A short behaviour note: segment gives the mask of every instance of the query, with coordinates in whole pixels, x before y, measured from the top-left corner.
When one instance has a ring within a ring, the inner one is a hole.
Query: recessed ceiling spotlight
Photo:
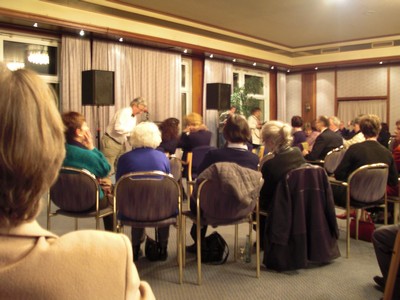
[[[79,32],[80,36],[84,36],[85,34],[84,30],[82,30]]]
[[[120,39],[119,37],[119,42],[123,42],[124,41],[122,37]]]
[[[383,63],[383,61],[381,61],[378,63],[382,65]]]
[[[211,55],[208,57],[213,58],[214,57],[213,54],[209,54]]]
[[[287,73],[290,73],[290,69],[289,70],[288,68]]]
[[[236,62],[236,59],[235,58],[231,61]]]
[[[185,50],[182,52],[186,54],[188,51],[187,49],[183,49]]]
[[[272,65],[270,69],[273,70],[274,70],[275,67],[273,66]]]
[[[315,70],[318,70],[318,67],[315,67]]]
[[[38,23],[35,22],[33,25],[33,27],[38,27]]]
[[[254,61],[253,66],[256,66],[258,64],[255,62]]]

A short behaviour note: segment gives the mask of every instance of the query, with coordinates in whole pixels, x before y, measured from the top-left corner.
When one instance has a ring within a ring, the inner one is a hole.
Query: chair
[[[339,147],[334,149],[328,152],[324,160],[324,167],[328,174],[328,175],[332,175],[333,174],[340,163],[346,151],[346,149],[342,146]]]
[[[62,167],[57,180],[53,186],[49,190],[47,201],[47,229],[51,230],[51,217],[58,215],[75,218],[75,229],[78,230],[78,218],[95,218],[96,222],[96,229],[99,229],[99,220],[106,216],[111,215],[115,212],[111,206],[104,209],[99,209],[100,193],[100,187],[98,182],[94,175],[87,170],[70,167]],[[58,210],[52,211],[52,203],[58,206]]]
[[[204,158],[207,152],[211,150],[216,149],[215,147],[206,145],[208,146],[199,146],[192,149],[192,151],[187,153],[187,160],[183,163],[188,166],[187,167],[187,197],[189,200],[193,190],[193,186],[198,175],[197,170]]]
[[[375,164],[365,165],[358,168],[349,175],[347,182],[338,181],[333,179],[330,180],[331,184],[346,187],[346,246],[346,256],[349,257],[350,247],[350,213],[351,209],[356,209],[356,229],[355,227],[356,238],[358,241],[359,222],[358,217],[359,213],[359,209],[365,209],[371,207],[384,205],[384,223],[387,224],[387,201],[386,190],[388,174],[388,165],[381,163],[377,163]]]
[[[339,231],[336,218],[333,197],[327,174],[322,167],[306,164],[288,172],[284,178],[279,182],[276,188],[271,208],[269,212],[265,230],[264,255],[264,264],[267,268],[282,271],[294,270],[307,267],[310,262],[326,263],[340,256],[337,240],[339,235]]]
[[[397,196],[387,196],[387,202],[389,202],[393,203],[393,224],[400,223],[400,183],[400,177],[398,180],[398,192]]]
[[[181,190],[176,180],[172,177],[160,171],[151,171],[147,172],[134,172],[126,174],[117,181],[114,191],[114,204],[116,208],[115,221],[118,231],[122,230],[124,225],[130,226],[135,228],[160,227],[170,225],[176,225],[177,229],[177,246],[179,273],[179,283],[182,283],[182,276],[181,225],[182,211]]]
[[[171,173],[174,178],[178,183],[181,189],[181,195],[183,194],[182,175],[183,168],[182,165],[182,161],[181,159],[174,156],[171,156],[169,159],[170,163],[170,167]]]
[[[390,300],[392,299],[398,271],[400,267],[400,230],[398,230],[395,241],[393,249],[393,252],[389,269],[388,276],[387,280],[386,281],[383,300]]]
[[[260,173],[256,171],[242,167],[234,163],[223,162],[214,164],[205,170],[198,179],[199,183],[196,187],[196,213],[189,211],[184,211],[182,221],[183,243],[183,249],[185,249],[185,235],[186,217],[190,218],[197,226],[196,238],[197,250],[198,285],[201,285],[202,280],[201,267],[201,236],[200,229],[202,225],[220,226],[227,225],[235,225],[234,254],[235,261],[237,260],[238,236],[238,223],[249,223],[249,229],[250,245],[252,245],[251,238],[252,234],[253,214],[255,210],[256,222],[256,275],[259,279],[260,271],[260,250],[259,227],[259,214],[258,197],[263,181]],[[241,191],[246,190],[246,197],[240,198],[234,190],[234,181],[229,179],[231,175],[241,178],[242,186],[235,188]],[[185,251],[183,260],[185,265]]]

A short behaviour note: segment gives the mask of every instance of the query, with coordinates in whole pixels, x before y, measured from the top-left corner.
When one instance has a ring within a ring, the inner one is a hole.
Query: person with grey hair
[[[354,126],[354,134],[351,139],[347,140],[344,140],[343,143],[344,148],[348,148],[352,145],[358,143],[360,143],[366,140],[366,139],[360,128],[360,121],[363,116],[364,115],[359,115],[361,116],[356,117],[353,122]]]
[[[163,152],[156,150],[161,142],[161,134],[157,125],[152,122],[141,122],[133,130],[130,136],[130,142],[132,146],[132,150],[120,156],[118,160],[116,172],[116,180],[118,181],[119,178],[124,175],[131,172],[154,171],[161,171],[167,174],[170,174],[170,164],[168,158]],[[160,246],[159,260],[167,260],[167,248],[169,233],[169,225],[164,227],[158,228],[158,239]],[[131,232],[132,236],[132,243],[134,254],[134,260],[137,261],[141,253],[140,248],[141,243],[143,240],[144,232],[144,228],[132,228]],[[159,200],[162,201],[162,196]]]
[[[341,136],[340,126],[341,122],[339,118],[335,116],[331,116],[330,118],[329,116],[329,129],[338,134]]]
[[[115,170],[115,164],[118,157],[128,150],[126,144],[128,137],[136,125],[140,120],[137,119],[139,115],[146,111],[147,105],[146,101],[141,96],[132,100],[129,107],[123,108],[117,111],[108,125],[102,139],[102,151],[111,167],[110,174],[113,174]]]
[[[299,167],[306,162],[299,148],[297,147],[291,147],[292,141],[292,127],[288,124],[278,121],[269,121],[262,127],[261,134],[265,146],[270,152],[270,153],[262,165],[261,170],[264,182],[260,192],[260,209],[267,211],[267,212],[271,210],[272,202],[275,192],[276,187],[285,175],[291,170]],[[260,215],[260,232],[264,232],[266,218]],[[263,242],[264,235],[260,235],[261,246]]]

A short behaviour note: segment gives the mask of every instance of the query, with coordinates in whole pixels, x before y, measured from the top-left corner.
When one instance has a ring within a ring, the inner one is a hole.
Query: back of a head
[[[262,131],[262,138],[268,150],[272,152],[279,152],[287,148],[291,145],[293,139],[292,134],[292,127],[288,124],[284,123],[280,121],[269,121],[263,126]]]
[[[74,139],[76,135],[76,130],[82,128],[83,123],[86,121],[84,116],[77,112],[71,111],[62,114],[62,119],[65,126],[65,136],[67,143],[71,143]]]
[[[12,72],[7,69],[4,65],[0,65],[0,116],[0,161],[0,226],[15,226],[23,222],[34,219],[38,212],[40,198],[55,180],[65,155],[64,138],[64,127],[59,113],[55,105],[54,94],[47,84],[33,71],[23,69]]]
[[[160,132],[161,130],[162,140],[178,139],[179,135],[179,120],[176,118],[171,117],[164,120],[159,126]]]
[[[378,116],[373,114],[366,114],[368,115],[363,115],[359,120],[360,129],[363,134],[365,138],[370,138],[378,136],[380,129],[380,120]]]
[[[185,126],[192,126],[197,127],[201,125],[202,125],[203,120],[201,115],[197,113],[191,113],[187,115],[186,115],[184,119],[184,122]]]
[[[296,116],[298,115],[294,116],[293,116],[291,120],[291,126],[294,127],[302,127],[303,125],[303,120],[301,116]]]
[[[320,124],[324,127],[328,128],[329,126],[329,118],[326,116],[322,115],[318,117],[318,122],[320,122]]]
[[[330,118],[329,116],[329,120],[332,125],[336,128],[340,128],[339,127],[341,123],[341,122],[339,118],[335,116],[331,116]]]
[[[131,144],[133,149],[146,147],[154,149],[160,145],[161,141],[161,133],[158,127],[155,123],[151,122],[142,122],[135,126],[131,134],[130,139]]]
[[[135,106],[144,105],[142,106],[147,107],[147,103],[145,99],[142,97],[138,97],[134,99],[130,102],[130,106],[133,107],[131,106]]]
[[[247,122],[242,116],[238,115],[233,115],[228,118],[223,130],[223,135],[225,139],[229,142],[236,143],[245,143],[249,140],[251,132],[250,131],[249,126]]]

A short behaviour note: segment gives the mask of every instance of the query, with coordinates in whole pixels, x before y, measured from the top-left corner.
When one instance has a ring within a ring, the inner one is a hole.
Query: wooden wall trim
[[[203,92],[204,70],[204,59],[196,58],[192,58],[192,112],[195,112],[200,114],[203,115]]]
[[[276,120],[277,118],[277,98],[278,100],[277,93],[277,72],[275,71],[269,73],[269,93],[270,109],[269,120]]]
[[[388,98],[388,96],[384,95],[386,96],[371,96],[353,97],[339,97],[338,96],[337,101],[355,101],[372,100],[387,100]]]
[[[387,124],[390,124],[390,116],[389,112],[390,106],[390,69],[388,66],[387,71],[387,101],[386,105],[387,105],[386,109],[387,111],[386,116]]]
[[[308,72],[302,74],[302,93],[301,91],[302,96],[301,103],[302,107],[301,109],[304,122],[310,122],[316,118],[316,72]]]

